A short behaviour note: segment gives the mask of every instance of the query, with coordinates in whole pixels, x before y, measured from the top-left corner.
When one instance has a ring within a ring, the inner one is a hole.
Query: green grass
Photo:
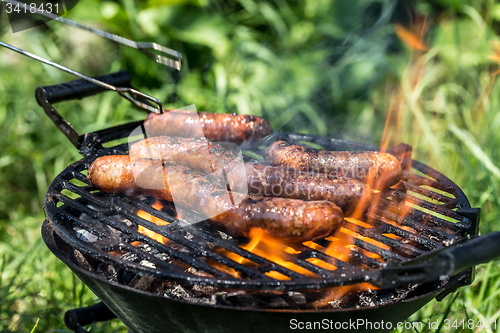
[[[442,172],[462,188],[474,207],[481,207],[481,233],[497,232],[500,210],[500,134],[500,85],[493,74],[500,66],[488,58],[493,52],[489,42],[499,40],[500,7],[492,1],[419,1],[416,6],[419,12],[428,14],[427,31],[423,39],[429,51],[410,51],[394,34],[394,21],[405,20],[406,7],[395,1],[230,1],[189,1],[170,7],[167,1],[102,1],[81,1],[69,17],[136,40],[153,40],[181,51],[187,61],[178,85],[172,72],[153,63],[136,51],[126,49],[52,22],[49,30],[33,29],[14,34],[10,33],[4,16],[0,22],[0,39],[90,75],[96,75],[123,69],[130,70],[135,85],[176,108],[195,103],[198,110],[250,113],[267,117],[275,129],[325,135],[377,145],[388,140],[390,146],[403,141],[414,146],[414,157]],[[80,158],[77,151],[47,117],[35,101],[34,91],[37,86],[60,83],[74,78],[6,50],[0,50],[0,332],[68,332],[62,320],[65,310],[94,303],[98,300],[43,244],[39,231],[43,220],[42,200],[50,181],[70,163]],[[479,266],[474,284],[446,297],[442,302],[433,301],[412,316],[409,321],[488,319],[500,321],[500,263]],[[112,92],[97,97],[56,105],[63,115],[82,133],[141,118],[146,115]],[[127,332],[122,323],[114,322],[92,326],[92,332]],[[443,328],[435,329],[424,326],[423,332],[454,332]],[[384,138],[384,125],[390,110],[389,135]]]

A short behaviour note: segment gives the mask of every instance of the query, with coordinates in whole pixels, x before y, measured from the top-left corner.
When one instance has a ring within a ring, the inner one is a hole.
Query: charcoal
[[[98,237],[96,236],[84,229],[75,228],[76,233],[75,234],[78,238],[85,242],[96,242],[98,239]]]
[[[184,288],[182,286],[178,285],[171,290],[171,295],[174,297],[188,300],[192,298],[191,294]]]
[[[404,288],[400,288],[396,290],[397,295],[394,297],[393,302],[395,301],[399,301],[403,299],[407,298],[408,294],[416,289],[419,285],[420,284],[410,284],[408,287]]]
[[[217,233],[220,235],[221,239],[225,240],[232,239],[233,237],[219,230],[217,230]]]
[[[213,286],[208,286],[194,285],[193,287],[192,285],[191,293],[192,293],[194,297],[209,297],[213,294],[217,292],[219,289]]]
[[[167,289],[163,291],[163,296],[169,298],[176,299],[180,299],[192,302],[209,304],[213,304],[211,298],[205,297],[198,298],[196,297],[185,288],[178,284],[177,284],[171,288]]]
[[[359,296],[359,303],[358,307],[372,306],[376,306],[376,298],[375,300],[372,293],[372,295],[366,294],[365,293]]]
[[[141,260],[140,263],[140,265],[151,268],[156,268],[156,265],[147,260]]]
[[[190,302],[244,308],[267,309],[315,309],[314,302],[325,297],[325,290],[295,291],[277,291],[225,290],[213,286],[191,285],[182,285],[176,282],[166,280],[133,273],[122,270],[118,271],[108,264],[100,263],[97,267],[96,274],[101,274],[108,280],[125,284],[140,290],[152,292],[167,298],[184,300]],[[340,308],[357,308],[379,306],[396,302],[404,299],[420,285],[413,284],[407,287],[391,290],[380,290],[348,293],[339,299],[328,302],[327,308],[333,309]],[[185,271],[194,275],[206,277],[211,275],[191,267],[186,267]],[[128,260],[139,261],[138,256],[126,252],[122,257]],[[177,261],[168,256],[164,256],[163,259],[172,262]],[[140,264],[149,265],[153,264],[143,259]],[[142,249],[149,250],[147,245]]]
[[[134,262],[138,261],[139,257],[135,254],[128,252],[121,256],[121,259],[128,261],[132,261]]]
[[[152,255],[161,260],[166,262],[171,263],[173,259],[168,255],[164,253],[162,253],[155,248],[152,247],[148,244],[142,243],[138,245],[138,248],[147,253]]]
[[[305,305],[307,301],[303,293],[291,291],[287,292],[287,296],[288,296],[290,300],[289,303],[295,304],[299,306]]]
[[[125,285],[129,285],[133,279],[137,276],[137,273],[132,272],[122,269],[117,269],[118,275],[118,282],[121,284]]]
[[[255,292],[245,291],[237,291],[228,293],[224,292],[217,292],[215,296],[217,304],[220,305],[232,306],[250,308],[258,308],[263,309],[267,308],[274,309],[283,309],[292,308],[297,309],[304,308],[303,304],[305,304],[305,299],[304,295],[299,296],[300,292],[291,292],[293,297],[290,296],[288,292],[264,291]]]
[[[194,275],[204,277],[209,277],[213,276],[209,274],[202,271],[196,269],[192,267],[188,267],[190,268],[186,269],[186,272],[188,272]]]
[[[153,292],[157,294],[162,294],[164,290],[171,288],[173,283],[167,280],[159,279],[155,279],[152,284],[152,288],[151,286],[152,292]]]
[[[141,276],[138,274],[132,280],[129,284],[129,286],[140,290],[147,291],[151,291],[155,278],[147,276]]]
[[[335,309],[336,308],[341,308],[342,306],[342,300],[335,300],[333,301],[332,301],[328,303],[330,307]]]
[[[163,261],[165,261],[169,263],[172,263],[173,260],[172,259],[169,255],[162,253],[157,253],[159,254],[155,254],[155,257]]]
[[[142,243],[138,245],[138,248],[145,252],[146,252],[153,255],[157,254],[160,252],[156,249],[152,248],[149,244]]]
[[[286,300],[280,297],[275,297],[277,298],[272,298],[269,302],[269,307],[272,308],[285,308],[289,307],[289,305]]]
[[[237,292],[239,293],[223,294],[217,295],[216,298],[217,305],[234,306],[242,307],[247,308],[260,308],[259,303],[255,298],[249,295],[244,292]]]
[[[108,264],[104,263],[100,263],[97,267],[96,273],[99,274],[103,275],[106,279],[112,282],[118,282],[118,274],[115,268],[112,266]]]
[[[85,256],[79,251],[75,249],[74,252],[75,259],[77,260],[79,265],[85,269],[93,273],[95,273],[94,265],[98,263],[98,262],[92,258],[90,257]]]

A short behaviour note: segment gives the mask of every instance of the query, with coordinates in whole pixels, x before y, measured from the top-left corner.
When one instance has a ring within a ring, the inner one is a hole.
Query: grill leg
[[[88,307],[69,310],[65,313],[64,320],[67,327],[72,330],[76,333],[89,333],[83,326],[96,322],[105,321],[116,318],[116,317],[108,308],[104,303],[101,302]]]

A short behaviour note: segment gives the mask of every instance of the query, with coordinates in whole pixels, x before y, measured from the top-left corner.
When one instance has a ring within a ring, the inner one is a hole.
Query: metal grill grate
[[[230,237],[205,222],[189,225],[178,219],[172,204],[165,202],[161,211],[152,207],[154,199],[146,197],[127,197],[99,192],[92,188],[86,178],[86,171],[95,156],[88,156],[70,166],[55,179],[49,188],[44,204],[47,218],[53,222],[57,233],[69,244],[88,256],[134,273],[140,273],[190,284],[212,285],[229,288],[276,289],[313,289],[365,282],[383,285],[380,273],[387,267],[397,266],[434,253],[475,233],[475,223],[457,212],[470,208],[467,198],[455,184],[438,172],[419,162],[406,159],[402,185],[377,194],[374,198],[375,206],[371,207],[367,215],[361,220],[346,220],[341,231],[352,236],[352,250],[347,259],[325,254],[323,250],[334,244],[336,239],[328,238],[302,244],[286,244],[293,249],[292,253],[282,252],[283,259],[303,268],[312,274],[302,274],[242,248],[249,240]],[[264,140],[243,143],[242,149],[248,161],[259,157],[267,145],[279,140],[305,145],[309,143],[331,150],[376,150],[376,148],[352,142],[317,136],[281,133],[276,133]],[[168,239],[167,244],[162,244],[138,232],[138,226],[142,226]],[[159,226],[138,216],[139,209],[170,224]],[[251,266],[229,259],[226,252],[231,252],[252,262]],[[125,147],[121,146],[110,149],[101,149],[98,154],[126,153]],[[138,260],[126,260],[115,252],[124,251],[135,255]],[[314,264],[311,259],[318,259],[336,267],[327,269]],[[265,275],[272,271],[282,274],[287,279],[279,280]],[[155,250],[148,251],[133,242],[142,242]],[[235,277],[219,265],[237,271],[240,277]]]

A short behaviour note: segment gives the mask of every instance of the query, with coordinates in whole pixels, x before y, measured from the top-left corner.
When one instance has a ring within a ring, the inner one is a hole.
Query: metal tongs
[[[183,63],[182,55],[176,51],[155,43],[147,42],[137,42],[97,29],[85,26],[71,20],[57,16],[57,15],[36,9],[33,14],[38,14],[58,21],[96,34],[100,36],[122,44],[139,50],[160,64],[180,70]],[[129,87],[116,87],[53,62],[0,41],[0,46],[4,47],[54,67],[107,89],[115,91],[135,105],[148,111],[160,114],[164,112],[162,102],[158,99]],[[151,49],[158,51],[177,59],[176,60],[159,55],[155,55],[148,51]],[[1,1],[21,6],[26,4],[25,3],[12,0],[0,0]],[[137,99],[137,96],[156,104],[156,107]]]

